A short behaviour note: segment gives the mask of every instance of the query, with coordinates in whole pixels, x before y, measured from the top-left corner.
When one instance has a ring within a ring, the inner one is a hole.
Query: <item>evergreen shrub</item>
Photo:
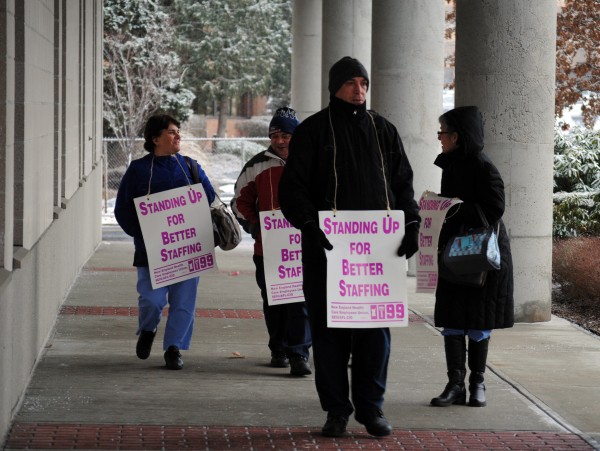
[[[600,132],[581,128],[574,128],[567,134],[557,129],[555,133],[554,159],[553,232],[554,237],[567,237],[587,235],[593,235],[600,236]]]

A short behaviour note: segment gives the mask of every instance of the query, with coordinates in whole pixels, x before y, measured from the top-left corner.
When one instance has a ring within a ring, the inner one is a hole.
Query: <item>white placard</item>
[[[262,239],[265,275],[268,305],[277,305],[304,301],[302,285],[303,280],[301,254],[301,233],[286,220],[280,210],[259,212]]]
[[[409,315],[406,292],[406,258],[397,256],[397,250],[404,235],[404,212],[399,210],[389,211],[371,211],[324,211],[319,212],[320,226],[333,246],[333,250],[327,252],[327,305],[328,327],[337,328],[370,328],[407,326]]]
[[[147,252],[152,285],[154,289],[195,277],[201,272],[215,268],[214,239],[209,205],[203,186],[199,184],[177,188],[136,198],[134,201]]]
[[[429,191],[425,191],[421,197],[419,202],[420,210],[420,215],[422,219],[419,235],[419,249],[416,260],[417,284],[417,293],[430,293],[435,292],[438,278],[438,272],[437,253],[440,231],[448,210],[454,205],[462,202],[460,199],[443,197]]]

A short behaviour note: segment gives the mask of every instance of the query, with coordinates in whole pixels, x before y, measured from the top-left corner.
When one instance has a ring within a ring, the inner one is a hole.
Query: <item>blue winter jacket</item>
[[[134,238],[135,252],[133,266],[148,266],[148,260],[145,246],[133,199],[147,194],[150,180],[150,172],[152,166],[152,179],[150,187],[150,193],[156,193],[188,185],[194,183],[191,174],[184,157],[180,155],[155,157],[152,152],[145,156],[132,162],[121,180],[115,204],[115,216],[118,223],[126,233]],[[197,162],[199,178],[208,198],[209,204],[215,200],[215,191],[205,173]]]

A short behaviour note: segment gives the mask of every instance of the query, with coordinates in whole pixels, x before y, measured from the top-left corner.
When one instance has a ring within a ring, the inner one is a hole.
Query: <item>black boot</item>
[[[464,382],[466,374],[465,364],[466,356],[465,339],[464,335],[450,335],[444,337],[445,350],[449,381],[444,390],[438,397],[431,399],[430,405],[443,407],[455,404],[460,404],[464,405],[466,402],[466,392]]]
[[[470,371],[469,384],[469,391],[470,395],[469,402],[469,406],[478,407],[486,406],[484,378],[488,351],[489,338],[478,342],[469,339],[468,362]]]

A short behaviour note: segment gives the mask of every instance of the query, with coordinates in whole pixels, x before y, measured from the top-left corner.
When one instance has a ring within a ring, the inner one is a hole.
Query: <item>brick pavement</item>
[[[186,425],[112,424],[36,423],[16,422],[12,427],[5,444],[5,450],[33,449],[56,450],[70,449],[77,450],[224,450],[352,450],[517,450],[592,450],[591,445],[576,434],[541,431],[500,431],[436,430],[407,430],[395,428],[391,436],[384,438],[372,438],[361,428],[348,428],[349,436],[337,439],[322,437],[319,428],[301,427],[258,427]],[[61,308],[60,315],[137,316],[137,307],[79,306],[68,305]],[[217,318],[263,319],[262,311],[254,309],[200,309],[196,310],[196,317]],[[409,320],[412,324],[425,322],[419,315],[411,314]]]
[[[425,450],[592,450],[591,446],[577,435],[566,433],[523,431],[466,431],[410,430],[395,429],[390,437],[377,439],[370,436],[361,428],[349,428],[349,436],[341,438],[327,438],[320,436],[319,429],[298,427],[240,427],[218,426],[184,426],[91,424],[29,423],[18,423],[13,426],[6,445],[6,449],[44,449],[51,450],[62,449],[95,450],[208,450],[212,451],[229,450],[258,450]]]

